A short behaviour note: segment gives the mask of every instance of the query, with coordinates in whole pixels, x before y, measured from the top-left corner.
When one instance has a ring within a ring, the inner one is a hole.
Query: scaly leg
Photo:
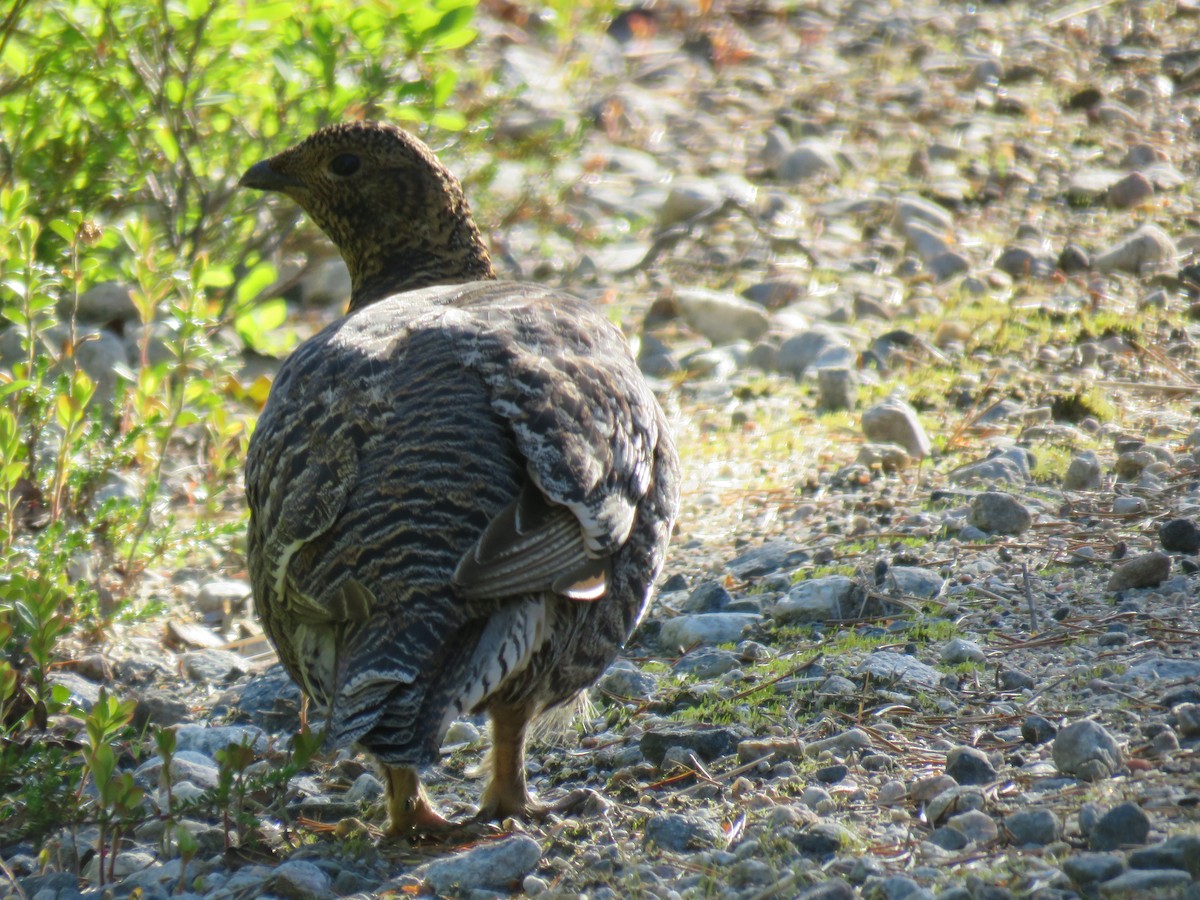
[[[491,752],[492,776],[481,798],[479,811],[476,818],[480,820],[502,820],[509,817],[524,817],[538,814],[541,810],[533,804],[528,792],[525,771],[525,737],[532,711],[528,705],[498,706],[489,708],[492,727],[492,748]]]
[[[404,837],[446,829],[450,824],[432,806],[415,770],[410,768],[398,768],[384,765],[389,822],[386,834],[393,837]]]

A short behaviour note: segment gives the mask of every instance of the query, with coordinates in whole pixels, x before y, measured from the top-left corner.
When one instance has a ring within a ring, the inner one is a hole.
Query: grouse
[[[645,613],[678,508],[679,464],[668,424],[619,330],[587,302],[546,286],[499,281],[459,183],[422,141],[388,124],[356,122],[327,127],[244,173],[240,185],[290,196],[337,245],[350,271],[352,290],[347,314],[299,346],[281,366],[250,442],[244,476],[250,513],[247,553],[256,609],[285,669],[312,700],[327,709],[326,738],[362,748],[383,767],[390,834],[409,835],[446,826],[421,786],[419,771],[436,760],[448,725],[457,717],[487,711],[492,727],[491,774],[480,803],[480,819],[536,814],[527,788],[524,757],[527,726],[543,712],[571,701],[602,674]]]

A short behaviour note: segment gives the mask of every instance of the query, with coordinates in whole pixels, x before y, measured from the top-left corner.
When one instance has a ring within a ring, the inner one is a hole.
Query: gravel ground
[[[533,743],[530,785],[547,801],[586,791],[570,813],[445,844],[379,842],[382,786],[360,756],[326,751],[282,793],[254,789],[243,799],[255,822],[241,834],[198,804],[183,821],[196,846],[186,863],[163,848],[161,820],[129,834],[116,863],[115,897],[289,898],[451,896],[833,898],[1200,897],[1200,560],[1200,429],[1197,425],[1200,211],[1191,188],[1200,133],[1200,6],[1192,2],[956,5],[716,3],[702,16],[686,0],[616,17],[608,31],[556,44],[553,27],[497,0],[480,13],[481,39],[470,51],[493,72],[497,105],[493,158],[447,158],[471,191],[507,276],[560,283],[607,306],[626,329],[673,419],[686,471],[684,508],[655,607],[584,709]],[[57,677],[87,706],[105,681],[139,701],[139,723],[178,726],[172,797],[195,798],[219,782],[217,755],[231,740],[255,747],[254,778],[276,766],[299,718],[299,696],[265,651],[240,572],[166,572],[146,590],[169,603],[169,616],[118,631],[106,646],[86,648]],[[43,900],[101,896],[92,832],[0,849],[12,877],[0,893]],[[455,724],[428,785],[445,813],[469,816],[488,737],[477,721]],[[320,265],[303,283],[296,310],[310,325],[334,315],[345,285],[336,265]],[[152,747],[121,764],[165,807],[167,778]],[[559,160],[535,151],[577,132],[579,151]]]

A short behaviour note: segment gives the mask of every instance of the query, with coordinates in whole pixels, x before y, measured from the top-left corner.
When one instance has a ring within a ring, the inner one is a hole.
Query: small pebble
[[[1012,495],[1004,492],[989,491],[977,495],[972,502],[970,512],[970,523],[985,532],[1002,534],[1019,535],[1032,526],[1032,516],[1029,510]]]
[[[1109,777],[1123,765],[1123,755],[1118,744],[1103,726],[1093,720],[1081,720],[1070,724],[1057,733],[1052,746],[1052,754],[1055,764],[1062,773],[1075,776],[1085,781],[1094,781]]]
[[[1108,582],[1107,589],[1114,592],[1138,588],[1156,587],[1161,584],[1170,576],[1171,566],[1171,558],[1164,553],[1153,552],[1132,558],[1114,570]]]
[[[1089,834],[1089,844],[1091,849],[1099,851],[1113,850],[1125,845],[1145,844],[1150,830],[1150,820],[1144,811],[1137,804],[1127,802],[1119,805],[1102,815]]]

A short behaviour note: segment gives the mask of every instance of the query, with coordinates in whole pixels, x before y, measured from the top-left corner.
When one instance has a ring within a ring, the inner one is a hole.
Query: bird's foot
[[[510,818],[528,821],[539,821],[554,815],[568,814],[580,809],[597,796],[595,790],[577,789],[550,803],[536,803],[522,785],[519,791],[501,789],[492,784],[486,789],[474,819],[478,822],[503,821]]]
[[[389,837],[411,837],[436,834],[452,827],[451,823],[436,811],[430,802],[413,769],[385,767],[387,805],[389,820],[385,835]]]

